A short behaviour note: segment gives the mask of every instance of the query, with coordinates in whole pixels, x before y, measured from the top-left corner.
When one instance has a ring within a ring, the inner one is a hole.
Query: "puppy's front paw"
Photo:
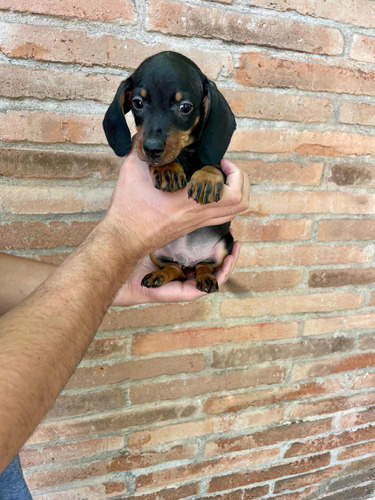
[[[218,168],[211,166],[204,166],[193,174],[191,178],[188,194],[189,198],[193,198],[197,203],[206,204],[219,201],[222,197],[224,185],[224,177],[222,173]]]
[[[174,192],[178,190],[182,189],[186,186],[187,182],[186,176],[184,171],[181,165],[176,162],[171,163],[162,167],[156,167],[150,166],[150,172],[153,180],[154,186],[158,189],[169,192]]]

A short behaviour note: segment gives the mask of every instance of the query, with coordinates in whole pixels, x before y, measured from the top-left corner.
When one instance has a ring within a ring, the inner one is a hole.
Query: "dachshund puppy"
[[[173,192],[188,186],[188,196],[203,204],[217,202],[222,196],[225,178],[219,164],[228,146],[236,126],[234,116],[228,104],[213,82],[208,80],[195,63],[177,52],[166,51],[147,58],[132,75],[120,84],[115,96],[104,117],[103,126],[109,144],[118,156],[125,156],[132,148],[132,140],[125,118],[126,113],[133,112],[137,133],[133,140],[139,158],[149,164],[154,186],[158,189]],[[224,259],[233,249],[233,237],[229,231],[230,223],[201,228],[180,238],[151,254],[151,260],[160,269],[145,276],[141,285],[148,287],[157,287],[172,280],[184,280],[191,271],[195,271],[197,289],[209,293],[219,289],[213,272],[221,266]]]

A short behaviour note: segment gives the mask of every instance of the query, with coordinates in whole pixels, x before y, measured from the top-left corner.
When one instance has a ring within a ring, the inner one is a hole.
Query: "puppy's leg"
[[[189,198],[193,198],[197,203],[206,204],[219,201],[221,199],[225,182],[225,178],[223,172],[218,168],[214,166],[204,166],[192,175],[189,188]]]
[[[214,246],[214,252],[210,261],[198,263],[195,268],[196,282],[196,287],[201,291],[208,293],[218,291],[219,287],[214,272],[219,269],[222,265],[226,256],[232,252],[234,241],[232,234],[229,232]]]
[[[201,291],[208,293],[212,293],[218,290],[218,284],[216,278],[213,273],[219,266],[212,264],[201,263],[196,266],[195,270],[196,276],[196,287]]]
[[[186,176],[182,166],[176,161],[161,167],[154,166],[150,166],[150,171],[154,184],[156,188],[164,191],[173,192],[182,189],[186,186],[187,182]]]
[[[170,281],[178,280],[183,281],[187,279],[180,265],[176,263],[170,263],[163,268],[152,272],[146,275],[142,280],[141,285],[150,288],[154,288],[159,287],[164,284]]]

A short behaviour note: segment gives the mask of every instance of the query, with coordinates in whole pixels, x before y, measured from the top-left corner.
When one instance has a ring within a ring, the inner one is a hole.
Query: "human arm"
[[[0,450],[0,473],[10,461],[49,409],[69,379],[85,352],[106,311],[122,284],[126,282],[139,259],[170,241],[199,227],[223,223],[247,208],[249,191],[247,178],[231,164],[227,166],[229,175],[222,200],[214,206],[203,207],[188,199],[185,192],[165,193],[154,189],[146,165],[133,156],[129,156],[124,163],[106,216],[77,250],[52,272],[42,284],[21,303],[0,317]]]
[[[28,296],[55,270],[56,266],[26,258],[0,253],[0,316],[20,303]]]
[[[137,304],[191,301],[207,294],[199,291],[196,287],[195,280],[191,278],[186,281],[172,281],[159,288],[149,288],[141,286],[141,280],[148,273],[156,269],[156,267],[147,255],[137,263],[126,282],[117,293],[112,304],[116,306],[129,306]],[[28,296],[56,269],[54,265],[26,258],[0,253],[0,316],[17,305]],[[239,256],[240,243],[236,241],[231,254],[226,257],[222,266],[215,274],[220,288],[227,281],[235,266]]]

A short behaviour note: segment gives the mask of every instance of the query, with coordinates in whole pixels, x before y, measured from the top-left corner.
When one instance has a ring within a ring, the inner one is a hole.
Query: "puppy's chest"
[[[185,148],[180,154],[177,158],[176,161],[182,166],[188,181],[189,181],[193,173],[203,167],[203,165],[196,150],[196,145],[194,144],[189,148]]]
[[[194,269],[197,264],[206,261],[218,261],[224,250],[224,241],[219,237],[214,238],[205,236],[203,231],[205,228],[202,229],[181,237],[168,244],[155,252],[154,255],[159,259],[164,259],[170,261],[176,262],[187,268]]]

